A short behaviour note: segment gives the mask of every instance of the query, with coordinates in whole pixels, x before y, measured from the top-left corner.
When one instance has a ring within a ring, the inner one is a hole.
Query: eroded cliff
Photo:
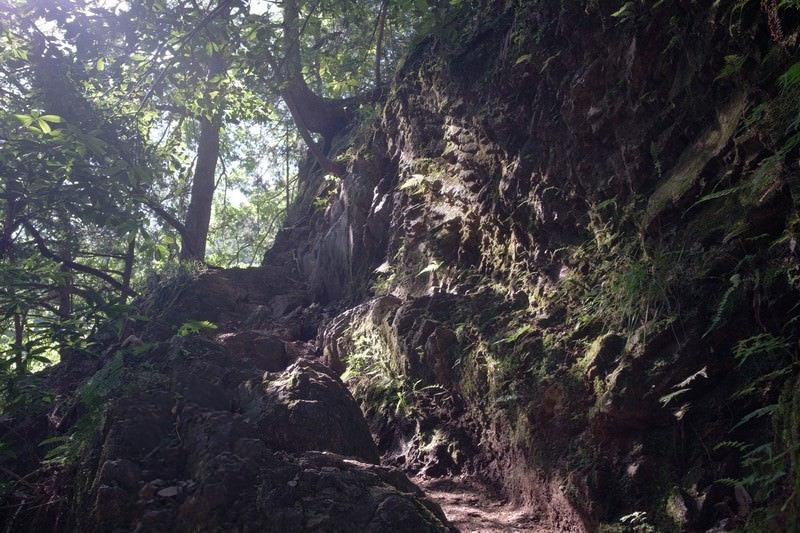
[[[344,374],[366,413],[386,460],[430,475],[469,472],[494,478],[513,497],[538,509],[563,530],[636,527],[678,530],[738,527],[791,529],[797,506],[797,275],[797,155],[796,12],[759,3],[663,2],[651,6],[636,2],[494,2],[458,14],[417,45],[403,65],[379,120],[362,125],[350,175],[339,184],[324,214],[311,208],[312,198],[326,197],[324,181],[310,181],[305,209],[297,207],[296,228],[286,231],[267,260],[290,248],[315,297],[336,307],[357,303],[328,321],[319,340],[327,363]]]

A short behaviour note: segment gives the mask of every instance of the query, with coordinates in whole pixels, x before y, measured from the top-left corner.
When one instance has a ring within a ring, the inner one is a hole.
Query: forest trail
[[[414,483],[424,490],[427,496],[441,506],[450,523],[463,533],[521,533],[525,532],[556,533],[557,530],[550,527],[535,516],[527,509],[518,507],[488,487],[470,479],[450,478],[426,478],[417,476],[411,479]]]

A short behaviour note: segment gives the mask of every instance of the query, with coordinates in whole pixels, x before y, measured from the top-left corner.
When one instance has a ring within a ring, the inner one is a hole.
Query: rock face
[[[175,291],[161,289],[155,299],[171,298],[171,303],[159,309],[135,340],[129,340],[80,390],[78,404],[84,410],[71,434],[84,445],[66,459],[75,465],[59,475],[61,504],[47,506],[46,512],[9,517],[6,523],[15,531],[271,531],[450,531],[442,511],[398,470],[377,465],[378,453],[360,409],[340,379],[324,365],[302,358],[290,364],[286,344],[294,341],[287,332],[296,329],[285,320],[265,319],[264,306],[280,299],[277,290],[269,290],[265,299],[246,289],[248,280],[266,274],[258,270],[205,274]],[[195,333],[172,335],[181,325],[213,320],[220,326]],[[298,288],[282,284],[277,287],[300,294]],[[234,330],[235,324],[248,324],[255,329]]]
[[[597,530],[600,526],[700,530],[748,522],[757,529],[782,529],[799,517],[797,439],[790,413],[796,401],[798,317],[797,226],[800,186],[796,156],[798,148],[797,12],[763,3],[664,2],[645,7],[634,2],[510,2],[486,0],[454,12],[407,56],[386,104],[381,127],[364,147],[371,163],[354,163],[326,212],[316,213],[299,203],[290,229],[279,237],[267,263],[292,250],[309,280],[337,271],[337,286],[316,284],[314,295],[340,311],[325,326],[319,339],[329,366],[341,371],[367,414],[386,459],[430,472],[472,471],[495,479],[513,497],[534,506],[562,530]],[[750,451],[784,450],[786,459],[757,458],[754,468]],[[314,174],[308,176],[307,205],[316,194]]]

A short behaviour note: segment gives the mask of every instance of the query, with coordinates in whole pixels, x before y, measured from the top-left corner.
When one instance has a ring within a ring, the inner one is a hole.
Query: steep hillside
[[[0,435],[17,453],[4,461],[30,485],[48,489],[14,494],[1,514],[8,530],[267,531],[446,531],[450,527],[440,509],[394,467],[430,478],[460,476],[487,481],[538,517],[543,528],[561,531],[796,531],[800,510],[800,428],[798,210],[800,199],[800,58],[797,48],[799,14],[796,2],[508,1],[459,2],[408,54],[383,102],[361,107],[359,123],[331,144],[349,166],[344,179],[326,178],[312,157],[302,170],[303,192],[260,269],[178,273],[139,301],[141,317],[127,325],[122,339],[111,329],[97,339],[102,357],[43,375],[60,396],[33,415],[0,421]],[[44,448],[29,445],[50,435],[51,460],[40,470]]]
[[[652,6],[637,2],[493,2],[458,14],[416,46],[401,68],[386,106],[355,135],[350,175],[337,184],[310,173],[306,196],[266,261],[290,257],[309,280],[314,299],[342,312],[327,321],[319,339],[327,365],[342,371],[368,417],[386,461],[432,475],[467,472],[492,478],[516,499],[539,509],[566,530],[595,530],[600,524],[694,530],[739,526],[790,529],[797,512],[797,293],[798,108],[796,11],[758,3],[660,2]]]

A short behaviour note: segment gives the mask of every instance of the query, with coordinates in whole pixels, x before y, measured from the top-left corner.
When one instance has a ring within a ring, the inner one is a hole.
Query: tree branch
[[[187,231],[183,223],[157,203],[154,201],[147,199],[143,202],[147,207],[171,226],[179,233],[182,239],[186,238]]]
[[[169,104],[161,104],[161,103],[154,106],[156,110],[170,112],[182,117],[187,117],[191,116],[189,112],[185,107]]]
[[[178,41],[178,47],[173,53],[173,58],[169,60],[164,68],[153,83],[144,96],[135,114],[140,113],[157,88],[165,78],[174,63],[177,59],[177,52],[198,33],[204,29],[209,23],[233,3],[233,0],[222,0],[219,5],[211,11],[193,28]],[[165,42],[154,54],[151,61],[155,59],[163,50],[167,43]]]
[[[122,293],[131,296],[135,296],[135,292],[121,283],[110,275],[104,272],[88,266],[70,260],[63,257],[49,249],[43,237],[38,231],[28,220],[22,222],[22,226],[30,233],[41,255],[49,259],[59,262],[75,271],[85,273],[101,279]]]
[[[380,7],[379,15],[377,25],[376,53],[375,54],[375,82],[377,88],[381,85],[381,64],[383,52],[383,45],[385,30],[386,17],[389,0],[383,0]]]
[[[300,134],[314,157],[325,172],[340,178],[344,176],[346,172],[346,167],[342,162],[329,159],[317,142],[312,137],[308,127],[306,126],[303,114],[299,111],[297,102],[295,102],[294,96],[286,91],[282,91],[283,98],[288,107]]]

